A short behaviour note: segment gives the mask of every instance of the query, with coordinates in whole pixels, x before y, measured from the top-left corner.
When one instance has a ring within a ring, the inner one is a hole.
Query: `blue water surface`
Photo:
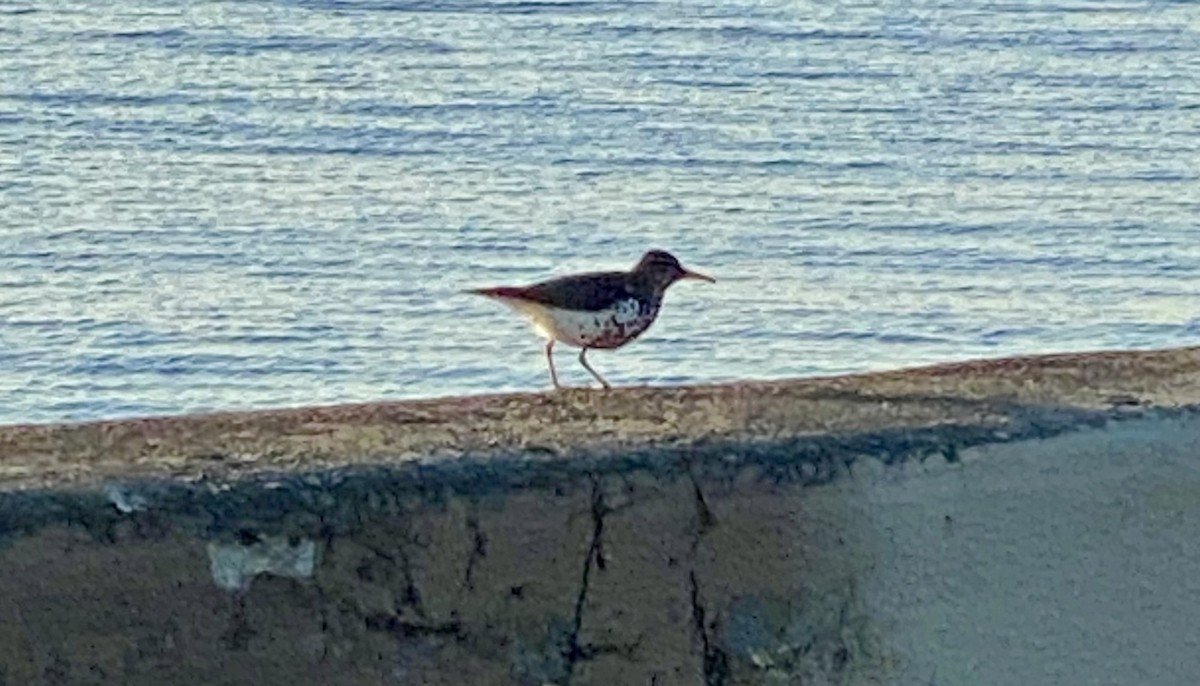
[[[647,247],[667,248],[720,283],[677,285],[652,331],[626,350],[591,357],[615,384],[682,383],[856,372],[983,356],[1103,348],[1159,347],[1200,342],[1200,5],[1108,0],[886,0],[867,2],[401,0],[81,1],[0,3],[0,422],[33,422],[535,389],[548,385],[539,342],[525,324],[497,304],[458,293],[463,287],[527,282],[578,270],[629,267]],[[565,382],[585,383],[586,375],[565,352],[559,362]]]

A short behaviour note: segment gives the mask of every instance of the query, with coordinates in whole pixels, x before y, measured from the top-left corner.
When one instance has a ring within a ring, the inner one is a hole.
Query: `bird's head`
[[[695,279],[715,284],[715,278],[684,268],[676,257],[665,251],[659,250],[649,250],[641,259],[633,270],[639,279],[656,290],[664,290],[673,283],[682,279]]]

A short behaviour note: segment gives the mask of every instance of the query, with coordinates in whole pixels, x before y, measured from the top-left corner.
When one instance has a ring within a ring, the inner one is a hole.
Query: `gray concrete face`
[[[1200,527],[1200,419],[1192,418],[1133,421],[1046,439],[969,449],[958,465],[906,465],[877,471],[861,501],[879,538],[879,563],[865,591],[871,616],[888,627],[888,644],[905,656],[894,683],[917,684],[1192,684],[1200,681],[1200,549],[1195,543]]]
[[[0,684],[916,684],[1193,684],[1200,680],[1200,548],[1195,544],[1200,497],[1200,349],[1032,358],[833,379],[710,387],[468,399],[0,430]]]

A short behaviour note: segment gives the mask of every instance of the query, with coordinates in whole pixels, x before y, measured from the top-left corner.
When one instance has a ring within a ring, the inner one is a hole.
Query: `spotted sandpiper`
[[[468,290],[468,292],[496,299],[526,316],[540,335],[546,338],[545,352],[554,388],[561,388],[554,364],[552,350],[556,341],[580,348],[579,362],[605,389],[612,386],[587,362],[586,353],[591,349],[615,349],[626,345],[648,329],[658,315],[666,288],[680,279],[694,279],[715,282],[713,278],[684,268],[674,256],[662,250],[650,250],[630,271],[596,272],[564,276],[523,287],[503,286]]]

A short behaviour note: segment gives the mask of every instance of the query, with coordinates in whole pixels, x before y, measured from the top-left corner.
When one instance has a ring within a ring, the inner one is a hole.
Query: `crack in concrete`
[[[403,578],[404,586],[399,602],[400,608],[409,607],[421,620],[428,619],[428,615],[424,606],[422,594],[416,580],[412,562],[405,545],[397,542],[395,557],[383,553],[375,548],[376,554],[391,562],[399,562],[398,567]]]
[[[700,599],[699,585],[695,569],[689,572],[690,596],[692,611],[693,627],[701,641],[702,649],[702,666],[705,686],[725,686],[729,683],[730,675],[729,659],[727,653],[716,644],[715,639],[709,635],[709,628],[706,618],[706,611]],[[715,628],[716,621],[712,623]]]
[[[562,654],[566,661],[566,672],[563,683],[570,684],[577,663],[595,658],[599,654],[618,652],[611,646],[580,645],[579,638],[582,627],[585,605],[590,584],[593,567],[603,571],[606,565],[603,550],[604,517],[611,511],[605,500],[601,479],[593,474],[590,510],[593,526],[591,539],[582,569],[580,585],[575,604],[572,627]]]
[[[728,654],[717,645],[715,638],[710,635],[706,609],[701,602],[699,584],[694,560],[707,532],[717,525],[717,520],[708,503],[689,459],[684,458],[682,462],[693,489],[693,497],[698,524],[693,534],[690,549],[693,560],[693,566],[688,575],[693,628],[700,640],[702,651],[702,672],[706,686],[725,686],[731,677]]]
[[[699,525],[692,547],[693,552],[698,545],[701,536],[718,523],[709,506],[695,474],[690,460],[684,458],[683,462],[684,468],[693,488],[693,494]]]
[[[405,585],[401,599],[401,606],[411,608],[417,616],[423,619],[427,618],[427,614],[424,608],[422,596],[414,578],[410,561],[406,553],[401,552],[401,571],[404,578]]]
[[[232,651],[244,651],[248,649],[250,640],[258,633],[249,624],[247,616],[247,598],[245,593],[238,593],[232,597],[232,609],[226,630],[222,635],[223,643]]]
[[[399,598],[397,610],[409,607],[422,621],[429,618],[424,606],[422,595],[416,581],[410,556],[404,546],[398,543],[396,547],[397,554],[393,555],[374,544],[367,543],[363,545],[373,554],[399,569],[404,583],[404,587]]]
[[[474,583],[473,576],[479,561],[487,556],[487,536],[482,531],[477,517],[473,515],[466,519],[466,526],[472,541],[472,549],[467,561],[464,576],[463,584],[468,591],[474,591]]]

